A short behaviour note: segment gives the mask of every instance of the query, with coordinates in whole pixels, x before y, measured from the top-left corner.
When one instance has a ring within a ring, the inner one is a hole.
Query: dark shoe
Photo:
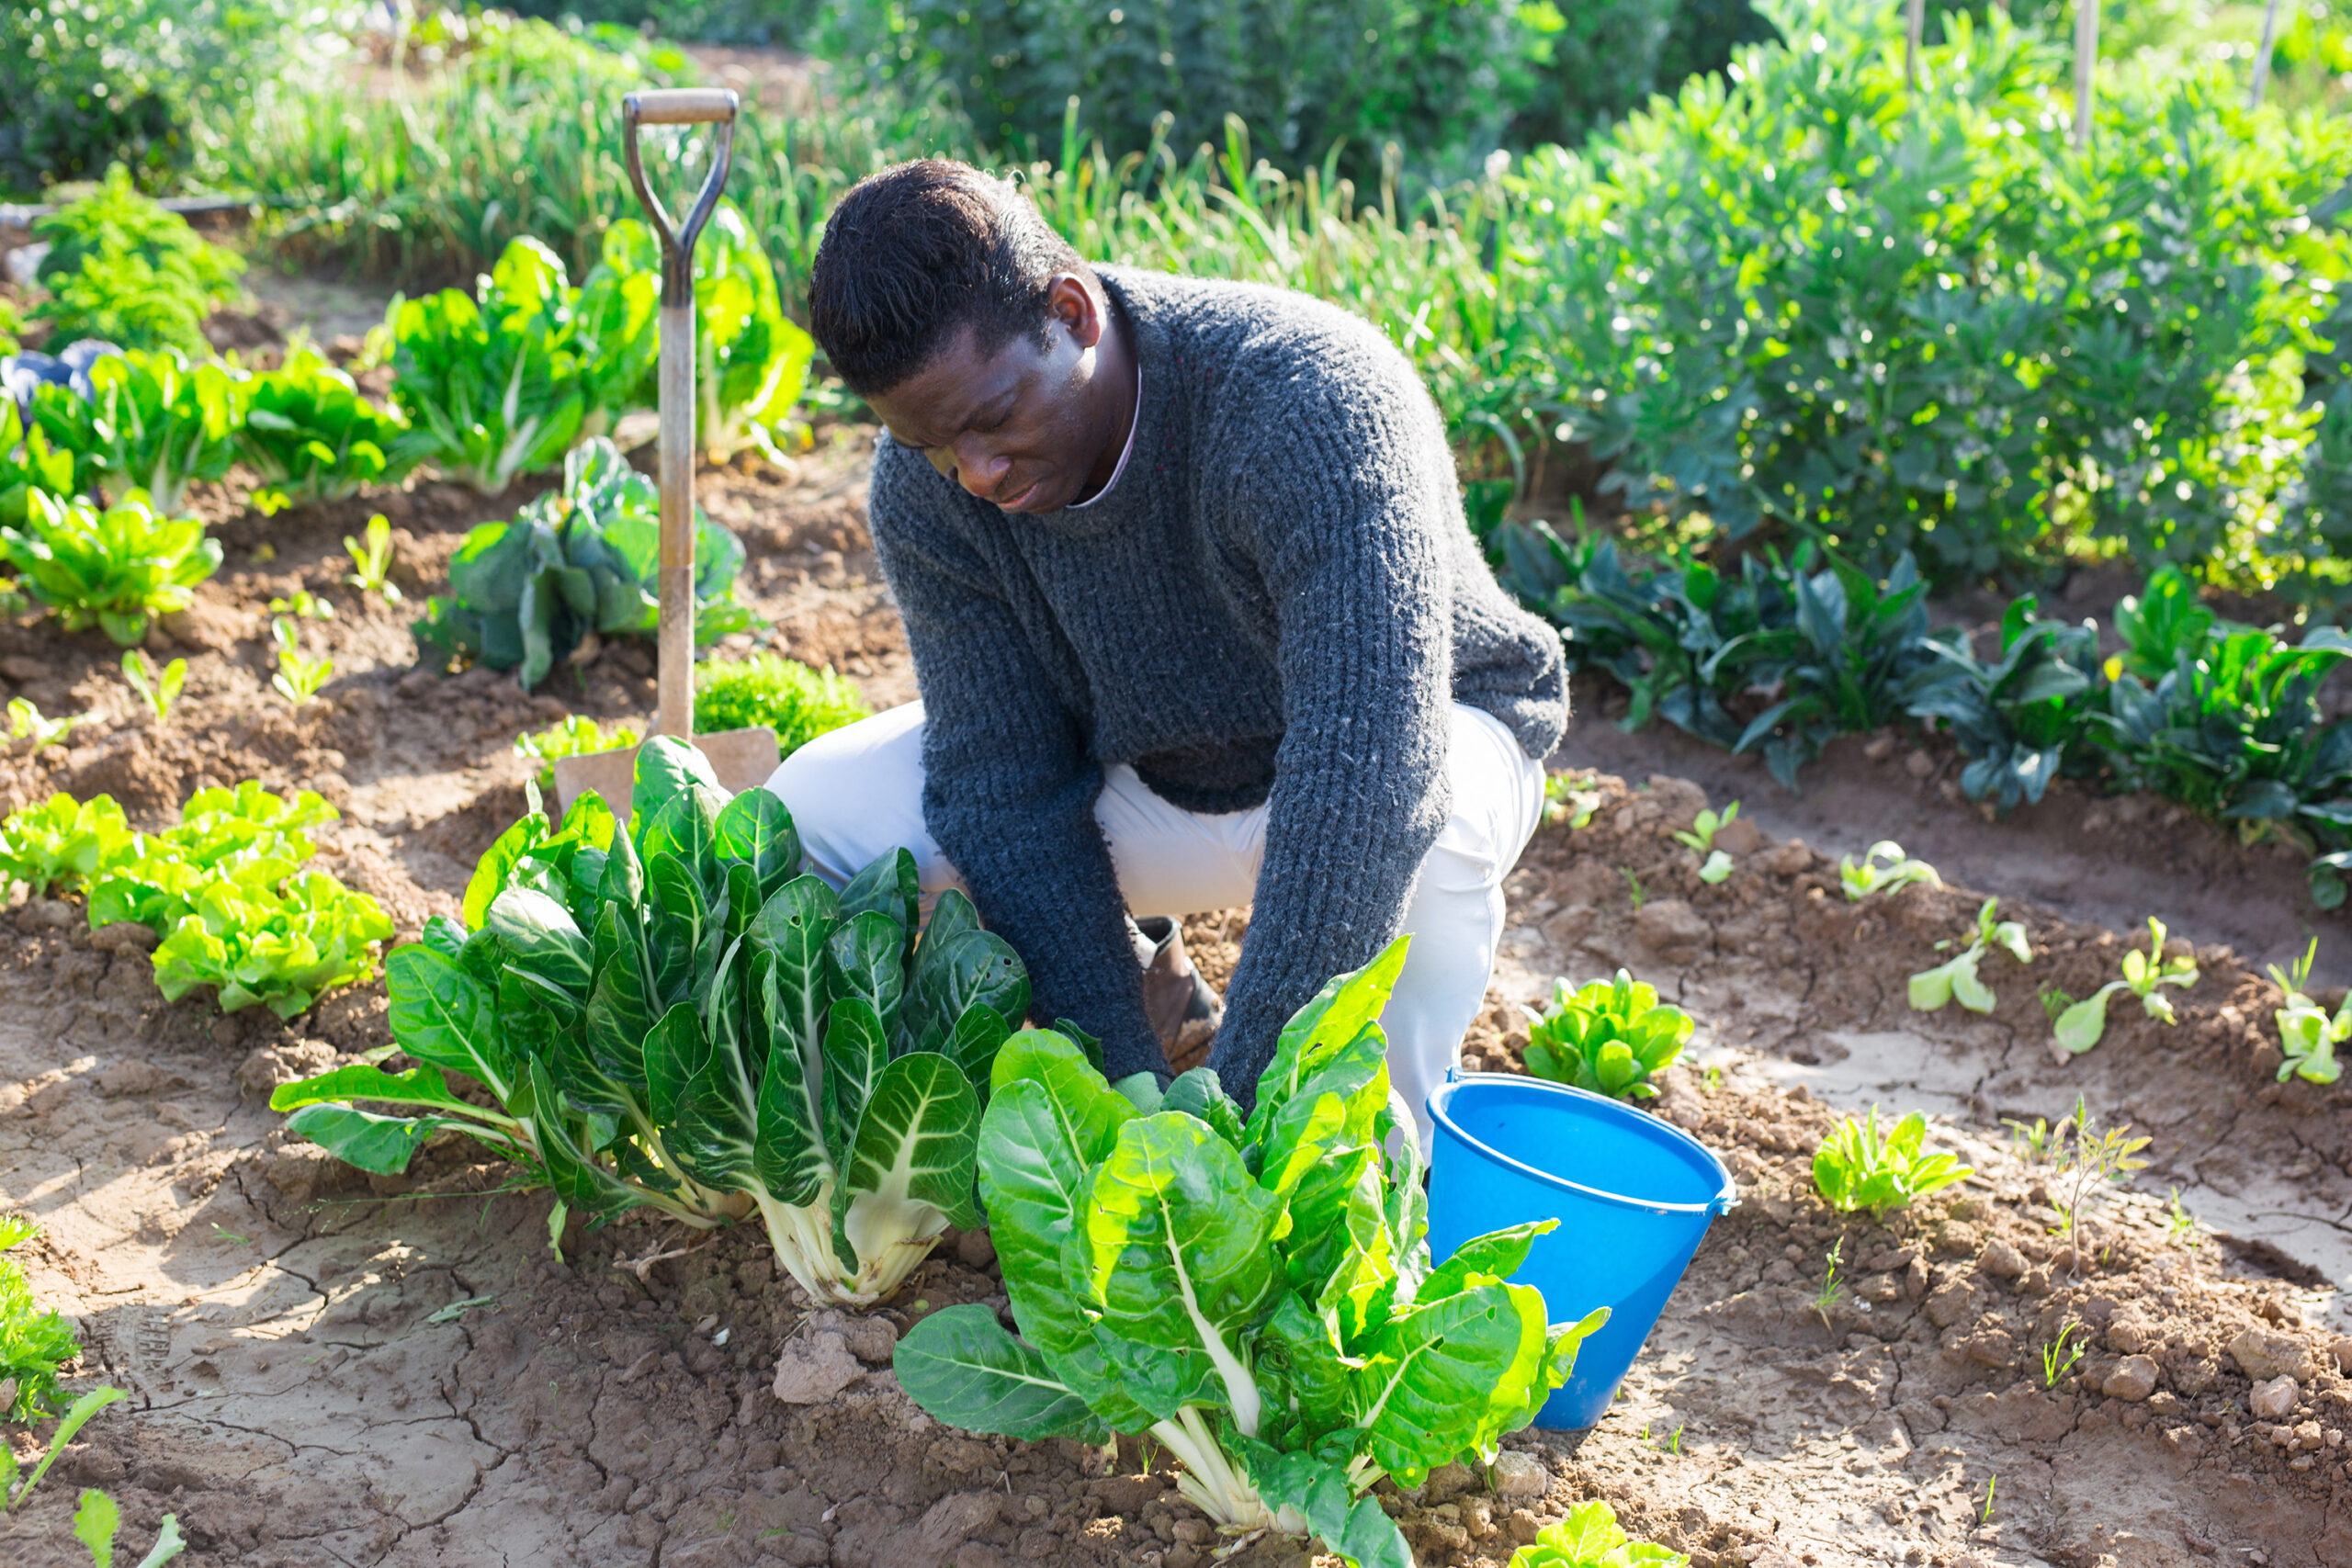
[[[1131,934],[1143,976],[1147,1016],[1172,1065],[1181,1055],[1198,1055],[1221,1024],[1222,1002],[1191,962],[1183,947],[1181,925],[1170,917],[1154,917],[1130,922]]]

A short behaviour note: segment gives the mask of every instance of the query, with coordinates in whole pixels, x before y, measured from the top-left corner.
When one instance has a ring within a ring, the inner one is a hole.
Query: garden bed
[[[1545,828],[1510,882],[1512,921],[1473,1064],[1520,1070],[1516,1002],[1623,963],[1697,1015],[1701,1032],[1654,1108],[1725,1153],[1743,1203],[1713,1229],[1611,1417],[1584,1439],[1522,1432],[1491,1476],[1448,1469],[1390,1502],[1423,1564],[1493,1564],[1580,1498],[1606,1496],[1628,1527],[1711,1564],[2263,1562],[2345,1562],[2352,1388],[2338,1373],[2334,1286],[2352,1277],[2336,1224],[2352,1201],[2345,1090],[2275,1082],[2268,936],[2196,918],[2195,868],[2140,863],[2109,915],[2053,896],[2117,858],[2115,844],[2033,829],[2041,881],[1971,850],[1973,818],[1857,746],[1821,769],[1846,830],[1912,841],[1924,815],[1948,882],[1849,904],[1831,862],[1800,843],[1735,830],[1736,872],[1713,886],[1674,839],[1705,798],[1680,780],[1599,778],[1587,826]],[[887,1370],[895,1337],[928,1312],[1005,1296],[985,1234],[956,1235],[896,1298],[864,1316],[813,1312],[752,1228],[701,1238],[638,1220],[546,1246],[547,1195],[498,1192],[507,1171],[437,1144],[403,1178],[367,1178],[284,1134],[268,1089],[389,1043],[379,985],[335,994],[294,1022],[160,1001],[137,943],[45,901],[0,913],[0,1198],[40,1220],[33,1286],[82,1322],[85,1373],[133,1394],[91,1425],[1,1537],[11,1562],[78,1562],[65,1523],[80,1485],[112,1492],[136,1540],[175,1512],[199,1563],[616,1562],[989,1568],[1023,1562],[1200,1568],[1219,1544],[1168,1486],[1165,1457],[966,1437],[923,1417]],[[468,528],[521,501],[419,480],[404,491],[261,520],[205,491],[228,560],[153,646],[190,661],[187,692],[160,731],[136,707],[104,639],[37,626],[0,633],[0,680],[49,712],[96,713],[65,745],[0,758],[0,806],[105,790],[154,829],[203,781],[318,789],[344,816],[318,835],[326,864],[385,905],[403,940],[457,902],[476,857],[525,805],[514,736],[567,712],[641,720],[652,702],[650,649],[610,646],[525,694],[508,677],[420,673],[405,623]],[[851,673],[877,706],[912,695],[910,660],[863,529],[863,431],[843,430],[786,476],[706,473],[702,500],[751,549],[740,594],[775,625],[771,647]],[[1936,1111],[1976,1176],[1883,1225],[1826,1210],[1812,1191],[1811,1153],[1838,1111],[1871,1101]],[[2197,943],[2202,975],[2168,1029],[2120,1004],[2097,1051],[2055,1063],[2039,987],[2085,992],[2113,972],[2133,918],[2158,911]],[[2082,1095],[2093,1113],[2154,1136],[2132,1190],[2087,1208],[2076,1259],[2052,1233],[2051,1173],[2017,1154],[2000,1120],[2059,1117]],[[1991,1016],[1910,1011],[1904,984],[1993,892],[2027,925],[2036,964],[1988,959]],[[297,712],[269,692],[268,602],[300,587],[336,605],[305,633],[337,662],[322,705]],[[394,610],[344,588],[342,541],[377,510],[391,517],[409,604]],[[1247,923],[1238,911],[1191,921],[1194,955],[1221,980]],[[2248,1406],[2256,1379],[2295,1376],[2290,1409],[2258,1421]],[[1261,1568],[1301,1561],[1296,1543],[1260,1540],[1228,1561]],[[2072,1320],[2082,1357],[2046,1379],[2042,1352]],[[1786,831],[1761,777],[1745,816]],[[2174,1224],[2168,1189],[2219,1231]],[[1619,738],[1583,718],[1568,752]],[[1847,1290],[1819,1303],[1833,1246]],[[775,1397],[779,1357],[806,1401]],[[2152,1386],[2116,1380],[2145,1355]]]

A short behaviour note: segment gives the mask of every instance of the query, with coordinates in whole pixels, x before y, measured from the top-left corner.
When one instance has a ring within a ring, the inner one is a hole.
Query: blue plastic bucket
[[[1736,1202],[1735,1183],[1719,1159],[1704,1145],[1662,1120],[1590,1092],[1519,1076],[1450,1076],[1427,1103],[1435,1128],[1429,1186],[1429,1245],[1437,1262],[1477,1235],[1532,1221],[1557,1219],[1559,1227],[1538,1239],[1514,1280],[1540,1289],[1553,1322],[1571,1322],[1600,1305],[1611,1309],[1608,1324],[1582,1343],[1571,1380],[1546,1402],[1535,1424],[1553,1429],[1581,1430],[1597,1425],[1714,1216]]]

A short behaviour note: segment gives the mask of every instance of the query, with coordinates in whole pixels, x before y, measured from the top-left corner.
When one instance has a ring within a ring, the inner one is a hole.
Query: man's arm
[[[1453,480],[1433,409],[1377,384],[1308,391],[1296,378],[1283,389],[1283,408],[1259,410],[1254,425],[1270,433],[1238,486],[1238,516],[1256,532],[1258,564],[1275,608],[1286,728],[1270,797],[1265,853],[1242,957],[1232,978],[1212,1062],[1228,1093],[1250,1104],[1283,1024],[1333,975],[1364,964],[1396,934],[1416,875],[1450,808],[1445,766],[1450,730],[1451,632],[1437,486]]]
[[[938,523],[937,512],[962,498],[938,494],[920,457],[887,449],[877,460],[869,504],[873,537],[910,641],[925,709],[923,809],[927,828],[966,880],[984,921],[1019,952],[1031,976],[1034,1014],[1045,1020],[1067,1017],[1102,1038],[1109,1077],[1169,1069],[1145,1010],[1141,981],[1109,852],[1093,813],[1102,781],[1075,719],[1060,700],[985,562]]]

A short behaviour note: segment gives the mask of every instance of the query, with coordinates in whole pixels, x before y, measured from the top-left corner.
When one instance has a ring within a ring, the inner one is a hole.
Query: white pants
[[[1425,1099],[1457,1061],[1461,1040],[1481,1010],[1505,916],[1503,881],[1541,818],[1544,774],[1501,722],[1481,709],[1453,704],[1449,752],[1452,814],[1420,865],[1402,925],[1413,939],[1407,964],[1383,1016],[1393,1089],[1414,1113],[1426,1149],[1430,1130]],[[922,807],[923,707],[913,702],[819,738],[785,759],[769,784],[791,813],[813,871],[838,888],[879,854],[904,845],[917,859],[925,904],[964,882],[925,828]],[[1221,815],[1186,811],[1156,795],[1127,764],[1107,766],[1095,807],[1130,914],[1182,916],[1246,906],[1252,900],[1264,851],[1268,807]]]

